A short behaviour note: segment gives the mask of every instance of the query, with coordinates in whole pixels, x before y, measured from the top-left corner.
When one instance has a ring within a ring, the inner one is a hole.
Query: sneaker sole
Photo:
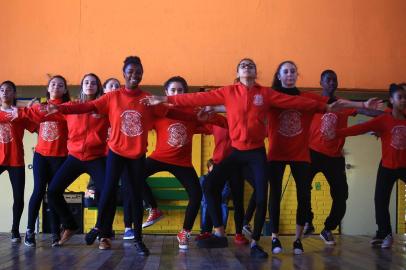
[[[142,226],[142,228],[146,228],[153,225],[162,219],[164,217],[163,215],[153,221],[143,223]]]
[[[186,244],[181,244],[179,243],[179,249],[186,250],[188,249],[188,245]],[[180,241],[180,240],[178,236],[177,237],[178,242],[181,242]]]
[[[392,247],[393,243],[389,244],[391,245],[383,244],[382,243],[381,248],[384,249],[388,249]]]
[[[34,247],[37,245],[33,244],[32,244],[24,242],[25,246],[30,247]]]
[[[129,237],[123,237],[123,240],[132,240],[136,238],[133,236]]]
[[[304,253],[304,251],[300,249],[293,249],[293,250],[294,255],[300,255]]]
[[[273,255],[274,254],[278,254],[282,253],[283,249],[278,247],[273,249],[272,250]]]
[[[188,249],[188,245],[183,245],[179,244],[179,249],[186,250]]]
[[[250,232],[250,231],[243,228],[243,230],[242,230],[244,234],[250,237],[252,237],[252,232]]]
[[[320,238],[325,242],[325,244],[330,245],[334,245],[337,243],[334,241],[330,241],[324,238],[322,234],[320,234]]]
[[[148,252],[137,252],[137,255],[146,257],[150,255],[150,253]]]
[[[14,243],[21,243],[21,239],[11,239],[11,242]]]

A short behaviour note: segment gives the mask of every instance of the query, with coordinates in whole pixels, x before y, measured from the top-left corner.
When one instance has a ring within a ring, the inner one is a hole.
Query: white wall
[[[353,167],[347,170],[347,174],[349,189],[349,198],[347,202],[347,211],[342,223],[342,233],[353,235],[371,235],[375,234],[377,227],[375,223],[375,217],[374,196],[376,177],[378,167],[381,157],[381,144],[379,139],[369,134],[359,135],[361,136],[348,137],[344,149],[346,152],[346,163]],[[396,188],[394,188],[392,194],[390,208],[391,221],[393,232],[395,232],[396,222]],[[350,125],[367,120],[366,117],[358,116],[349,120]]]
[[[20,227],[20,231],[21,233],[25,232],[27,224],[28,206],[29,199],[31,195],[33,188],[33,173],[31,169],[28,169],[28,165],[32,164],[33,154],[33,147],[35,147],[37,139],[37,134],[32,134],[26,131],[24,137],[24,143],[26,176],[26,180],[25,191],[24,195],[25,201],[24,211],[21,218]],[[12,224],[12,208],[13,198],[11,184],[9,178],[8,172],[7,171],[0,175],[0,193],[1,191],[0,200],[0,232],[10,232]]]

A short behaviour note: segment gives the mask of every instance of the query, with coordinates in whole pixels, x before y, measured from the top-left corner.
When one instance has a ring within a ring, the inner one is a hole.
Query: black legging
[[[186,209],[184,221],[183,228],[187,230],[191,230],[197,216],[199,210],[202,197],[202,191],[200,186],[198,177],[193,167],[184,167],[170,164],[158,161],[151,158],[147,158],[146,160],[145,179],[151,175],[158,172],[163,171],[167,171],[175,176],[180,182],[184,187],[189,197],[189,201]],[[149,186],[147,183],[144,187],[144,199],[152,208],[156,208],[157,204],[155,199]]]
[[[101,231],[100,235],[102,238],[111,237],[112,225],[114,220],[116,208],[116,200],[119,180],[125,170],[129,177],[121,177],[122,182],[126,180],[132,197],[133,197],[134,207],[133,211],[134,215],[134,231],[135,241],[141,241],[142,235],[142,220],[143,216],[142,193],[145,181],[144,177],[145,165],[145,155],[135,159],[128,158],[115,153],[113,151],[109,150],[106,163],[106,172],[104,186],[99,202],[98,209],[97,224],[102,224],[99,228]]]
[[[243,151],[235,149],[233,149],[232,153],[219,164],[213,168],[212,172],[209,175],[203,187],[206,197],[209,212],[213,222],[214,227],[218,227],[222,226],[221,203],[221,190],[224,185],[224,181],[230,178],[230,172],[239,172],[242,168],[247,167],[252,171],[255,185],[256,197],[256,208],[254,232],[253,232],[252,238],[259,241],[266,215],[267,195],[268,184],[266,170],[266,161],[265,148],[262,147],[257,149]],[[241,189],[243,195],[243,187]],[[239,219],[243,219],[242,215]]]
[[[125,228],[132,228],[133,223],[135,223],[134,214],[135,216],[134,209],[134,200],[132,191],[130,185],[129,187],[128,171],[126,170],[125,169],[121,176],[121,196],[123,204],[123,208],[124,222]]]
[[[245,210],[243,225],[248,225],[251,221],[252,217],[254,216],[256,203],[255,200],[255,189],[252,193],[248,202],[247,210]],[[253,188],[254,188],[254,184],[251,177],[247,177],[249,178],[245,178],[245,179],[249,185]]]
[[[393,169],[389,169],[382,166],[381,162],[378,169],[374,198],[375,204],[375,211],[376,223],[378,227],[378,236],[383,238],[392,232],[389,209],[390,199],[391,193],[395,182],[400,179],[406,183],[406,168]]]
[[[34,186],[32,194],[30,198],[29,204],[28,215],[28,222],[27,229],[34,231],[35,227],[35,223],[38,216],[39,210],[47,188],[50,184],[53,177],[57,171],[66,159],[66,157],[56,157],[44,156],[36,152],[34,152],[33,162]],[[50,221],[51,229],[52,234],[59,233],[59,225],[60,223],[58,215],[51,210],[50,215],[51,223]]]
[[[310,163],[306,162],[286,161],[269,161],[268,165],[270,177],[270,198],[269,209],[271,232],[274,233],[279,233],[280,206],[282,190],[282,181],[286,165],[290,165],[291,170],[296,184],[297,201],[298,205],[296,215],[296,225],[304,226],[306,221],[307,215],[310,208],[311,191],[310,180],[309,182]]]
[[[8,171],[13,193],[13,218],[12,231],[18,232],[19,230],[20,221],[24,206],[24,200],[25,178],[25,166],[0,166],[0,174],[7,170]]]
[[[223,187],[220,188],[220,197],[222,197],[221,193],[227,180],[228,180],[230,188],[232,200],[233,200],[234,212],[235,234],[242,234],[242,229],[244,217],[244,204],[243,206],[244,198],[244,179],[241,171],[230,171],[228,176],[223,183]],[[207,212],[210,222],[208,227],[212,228],[213,224],[210,217],[209,210]],[[226,228],[226,223],[222,225]],[[214,165],[215,167],[219,165]],[[203,183],[204,188],[205,183]],[[203,194],[207,197],[205,193]]]
[[[57,213],[65,229],[76,229],[78,228],[73,215],[63,195],[65,189],[79,177],[82,173],[88,173],[95,182],[96,188],[96,197],[98,197],[103,188],[105,173],[105,169],[106,159],[103,157],[88,161],[82,161],[68,154],[68,157],[59,169],[52,180],[48,190],[48,199],[50,208]],[[97,228],[100,224],[95,224]]]
[[[121,179],[126,177],[126,180],[121,180],[120,190],[119,197],[122,199],[123,211],[125,228],[132,228],[132,226],[134,222],[134,204],[133,197],[131,189],[128,185],[128,174],[127,170],[124,170],[121,176]],[[95,186],[94,182],[92,178],[91,177],[88,184],[88,188]],[[95,200],[98,204],[100,194],[99,193],[96,197],[95,195]]]
[[[330,157],[310,149],[311,161],[311,168],[309,178],[311,183],[315,175],[319,172],[323,173],[330,187],[330,193],[332,200],[332,204],[329,216],[326,219],[324,224],[326,230],[333,230],[337,228],[345,214],[346,210],[346,201],[348,198],[348,187],[345,168],[345,161],[344,157]],[[310,207],[307,217],[306,222],[312,223],[313,215]]]

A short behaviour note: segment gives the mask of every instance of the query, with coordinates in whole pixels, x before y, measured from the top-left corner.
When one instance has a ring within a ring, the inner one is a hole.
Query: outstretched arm
[[[329,109],[329,105],[327,105],[327,101],[323,101],[323,102],[315,100],[311,98],[294,95],[294,96],[278,92],[272,89],[271,88],[268,97],[271,107],[274,107],[284,109],[295,109],[304,111],[319,112],[324,112]]]
[[[42,109],[46,111],[47,111],[48,115],[54,113],[59,112],[63,114],[80,114],[87,113],[95,111],[97,112],[97,107],[92,103],[94,102],[88,102],[84,103],[80,103],[62,104],[58,105],[52,104],[48,104]]]
[[[148,96],[140,100],[140,102],[148,106],[157,105],[163,103],[169,103],[178,106],[187,106],[196,107],[210,105],[222,105],[225,103],[224,92],[224,88],[220,88],[209,92],[205,92],[189,93],[180,95],[170,96],[169,97],[165,96]]]
[[[355,136],[358,135],[363,134],[370,131],[376,132],[380,132],[381,128],[382,118],[381,116],[376,118],[375,118],[366,122],[359,124],[346,128],[336,130],[336,136],[339,137]]]
[[[366,101],[354,101],[343,99],[339,99],[334,103],[332,104],[335,104],[334,108],[336,109],[351,108],[362,109],[375,110],[379,110],[383,111],[384,110],[384,106],[383,101],[377,98],[371,98]]]
[[[359,108],[361,109],[356,109],[356,112],[359,114],[366,115],[364,116],[376,117],[381,115],[385,112],[381,110],[365,109]]]

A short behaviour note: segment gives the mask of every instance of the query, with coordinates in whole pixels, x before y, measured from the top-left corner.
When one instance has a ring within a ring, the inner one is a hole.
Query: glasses
[[[241,63],[243,64],[239,64],[239,67],[242,69],[254,69],[256,66],[253,64],[249,64]]]

